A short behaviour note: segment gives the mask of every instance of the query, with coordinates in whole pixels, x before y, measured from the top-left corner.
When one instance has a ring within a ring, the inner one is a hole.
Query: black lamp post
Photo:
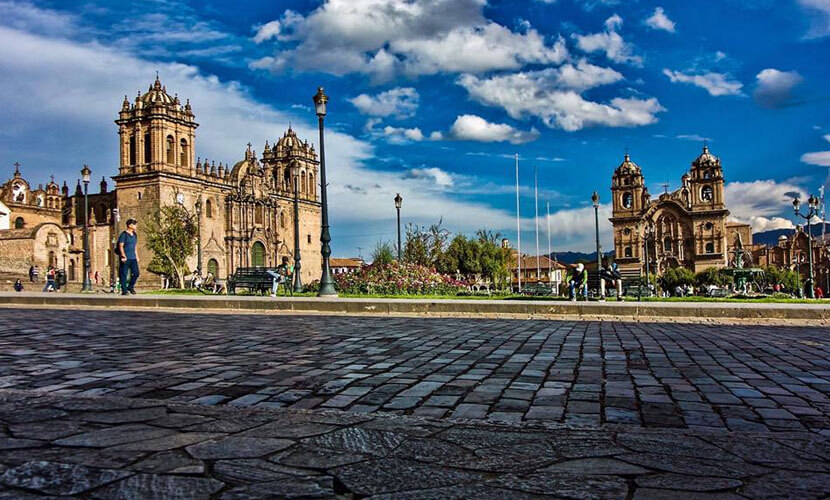
[[[807,298],[815,298],[814,289],[813,257],[812,248],[811,221],[812,217],[818,213],[820,200],[811,194],[808,199],[808,208],[809,210],[807,214],[802,214],[800,210],[801,203],[798,197],[794,197],[793,204],[795,215],[806,219],[807,223],[808,251],[808,278],[805,284],[807,289]]]
[[[294,279],[293,288],[295,293],[301,293],[303,289],[301,278],[301,260],[300,237],[299,212],[299,193],[298,186],[299,166],[295,163],[291,166],[293,177],[294,203]]]
[[[323,87],[318,87],[318,91],[313,98],[316,113],[318,117],[320,144],[320,160],[321,170],[320,174],[321,186],[322,224],[321,236],[322,272],[318,296],[324,297],[336,297],[337,295],[331,275],[330,270],[330,258],[331,252],[330,243],[331,239],[329,231],[325,156],[324,143],[324,118],[326,114],[326,105],[329,97],[325,95]]]
[[[88,187],[91,176],[91,169],[85,164],[81,170],[84,187],[84,276],[82,288],[82,292],[91,292],[93,291],[89,276],[91,267],[89,243],[89,227],[88,220],[89,216],[88,199]]]
[[[202,203],[201,198],[198,198],[195,204],[195,207],[197,219],[197,275],[201,277],[202,271],[202,255],[201,232],[201,225]]]
[[[397,213],[397,227],[398,257],[398,261],[400,264],[402,257],[401,234],[400,213],[402,205],[402,198],[398,192],[394,200]]]
[[[591,198],[595,212],[596,245],[597,257],[597,280],[598,291],[600,298],[604,298],[602,293],[601,280],[602,257],[601,252],[599,236],[599,226],[598,217],[599,197],[598,192],[594,191]]]

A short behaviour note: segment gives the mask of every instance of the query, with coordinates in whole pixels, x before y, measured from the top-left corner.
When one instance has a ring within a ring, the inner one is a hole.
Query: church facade
[[[729,214],[724,199],[724,179],[721,161],[704,146],[703,151],[691,164],[690,170],[681,177],[681,187],[672,192],[666,192],[654,198],[649,194],[641,168],[626,154],[624,160],[615,170],[612,177],[612,218],[615,260],[626,277],[637,276],[648,261],[650,272],[660,274],[667,268],[683,267],[698,272],[710,267],[720,268],[728,266],[731,256],[731,250],[740,235],[743,244],[751,244],[749,225],[727,222]]]
[[[304,284],[319,278],[322,260],[319,249],[321,207],[316,187],[319,165],[314,147],[299,138],[290,128],[271,145],[267,140],[260,158],[248,143],[240,160],[231,166],[195,157],[197,124],[190,102],[181,103],[177,95],[171,96],[157,77],[155,82],[132,102],[125,97],[118,114],[119,166],[114,189],[109,192],[106,180],[102,179],[99,192],[89,195],[91,271],[107,281],[116,274],[117,262],[111,248],[127,219],[133,218],[139,221],[139,240],[138,253],[142,272],[139,287],[158,287],[162,279],[146,270],[152,256],[142,235],[142,226],[157,217],[160,206],[178,203],[194,214],[198,202],[201,207],[199,221],[202,271],[224,279],[240,267],[264,266],[273,267],[284,257],[294,260],[294,223],[295,183],[299,208],[299,237],[302,265],[301,274]],[[81,281],[84,211],[84,197],[79,183],[71,196],[66,182],[61,189],[54,182],[33,191],[17,167],[12,179],[0,187],[0,214],[0,225],[6,221],[7,229],[0,227],[0,251],[9,250],[15,257],[3,260],[0,272],[23,272],[31,265],[64,267],[71,281]],[[188,261],[189,270],[197,269],[199,255],[192,255]]]

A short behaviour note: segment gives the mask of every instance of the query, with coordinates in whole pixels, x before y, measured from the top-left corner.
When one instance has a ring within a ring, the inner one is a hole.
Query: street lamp
[[[811,194],[808,199],[808,208],[809,210],[807,214],[802,214],[800,210],[801,203],[798,197],[794,197],[793,202],[793,206],[795,215],[806,219],[807,223],[808,251],[808,278],[805,284],[807,289],[807,298],[815,298],[813,282],[814,284],[813,261],[811,225],[811,220],[819,211],[820,200]]]
[[[400,216],[400,212],[402,205],[402,198],[398,192],[394,200],[395,205],[397,212],[397,230],[398,252],[398,262],[401,263],[401,233]]]
[[[320,160],[321,170],[320,174],[321,186],[322,224],[321,236],[322,272],[318,296],[324,297],[336,297],[337,295],[331,275],[330,270],[330,258],[331,252],[330,243],[331,239],[329,231],[327,196],[327,190],[325,162],[324,137],[324,118],[326,114],[326,105],[329,97],[325,95],[323,87],[318,87],[318,91],[313,98],[316,113],[318,117],[320,144]]]
[[[197,219],[197,276],[201,276],[202,266],[202,255],[201,232],[201,225],[202,203],[201,198],[198,198],[195,204],[195,207]]]
[[[91,292],[93,291],[89,276],[91,265],[90,260],[89,237],[89,226],[88,221],[89,217],[88,196],[88,187],[91,176],[91,169],[85,164],[81,171],[84,188],[84,276],[82,288],[82,292]]]
[[[293,179],[294,201],[294,279],[293,288],[295,293],[302,293],[303,287],[300,274],[301,267],[300,235],[299,216],[299,192],[298,188],[299,166],[295,161],[291,167]]]
[[[597,255],[597,282],[600,299],[604,298],[604,291],[601,285],[601,270],[602,266],[601,259],[602,259],[600,246],[599,233],[598,211],[599,203],[599,197],[598,192],[594,191],[591,198],[592,203],[595,210],[596,247]]]

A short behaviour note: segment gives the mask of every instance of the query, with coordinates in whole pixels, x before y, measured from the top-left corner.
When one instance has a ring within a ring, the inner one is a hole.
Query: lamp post
[[[807,298],[815,298],[814,289],[813,256],[812,249],[811,218],[819,212],[820,200],[811,194],[808,199],[808,208],[809,210],[807,214],[802,214],[800,210],[801,203],[798,197],[794,197],[793,204],[795,215],[806,219],[807,223],[808,251],[808,278],[805,283],[807,290]]]
[[[110,248],[111,259],[110,274],[111,281],[110,282],[110,292],[114,294],[117,274],[117,267],[120,262],[119,256],[114,251],[119,235],[118,230],[120,218],[118,208],[112,208],[112,222],[113,226],[111,243]]]
[[[321,170],[320,174],[321,186],[322,224],[321,237],[322,273],[318,295],[322,297],[336,297],[337,295],[331,275],[330,270],[330,258],[331,252],[330,243],[331,239],[329,231],[325,156],[324,143],[324,118],[326,114],[326,105],[328,101],[328,97],[324,92],[323,87],[318,87],[318,91],[313,98],[316,113],[318,118],[320,145],[320,160]]]
[[[201,198],[198,198],[195,204],[195,208],[197,219],[197,275],[201,277],[202,267],[202,255],[201,232],[201,225],[202,203]]]
[[[402,198],[398,192],[394,200],[395,205],[397,212],[397,226],[398,258],[399,264],[401,261],[402,250],[401,249],[401,236],[400,213],[402,205]]]
[[[299,210],[299,194],[298,187],[299,165],[295,162],[291,168],[294,181],[293,185],[294,195],[294,279],[293,288],[295,293],[301,293],[303,289],[300,273],[301,269],[300,241]]]
[[[594,191],[591,198],[593,206],[595,210],[595,220],[596,240],[597,262],[597,276],[598,282],[597,282],[600,299],[604,298],[604,291],[601,285],[602,276],[601,278],[602,259],[599,236],[599,226],[598,217],[599,197],[598,192]]]
[[[89,217],[88,198],[88,187],[91,176],[91,170],[86,163],[81,171],[84,188],[84,275],[82,288],[81,292],[91,292],[93,291],[89,276],[91,265],[90,260],[89,237],[89,226],[88,221]]]

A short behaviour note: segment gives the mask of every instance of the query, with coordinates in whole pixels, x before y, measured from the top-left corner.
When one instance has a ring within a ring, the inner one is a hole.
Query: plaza
[[[35,493],[96,498],[821,498],[830,492],[830,365],[825,327],[652,322],[233,314],[3,308],[0,333],[0,498],[39,498]]]

